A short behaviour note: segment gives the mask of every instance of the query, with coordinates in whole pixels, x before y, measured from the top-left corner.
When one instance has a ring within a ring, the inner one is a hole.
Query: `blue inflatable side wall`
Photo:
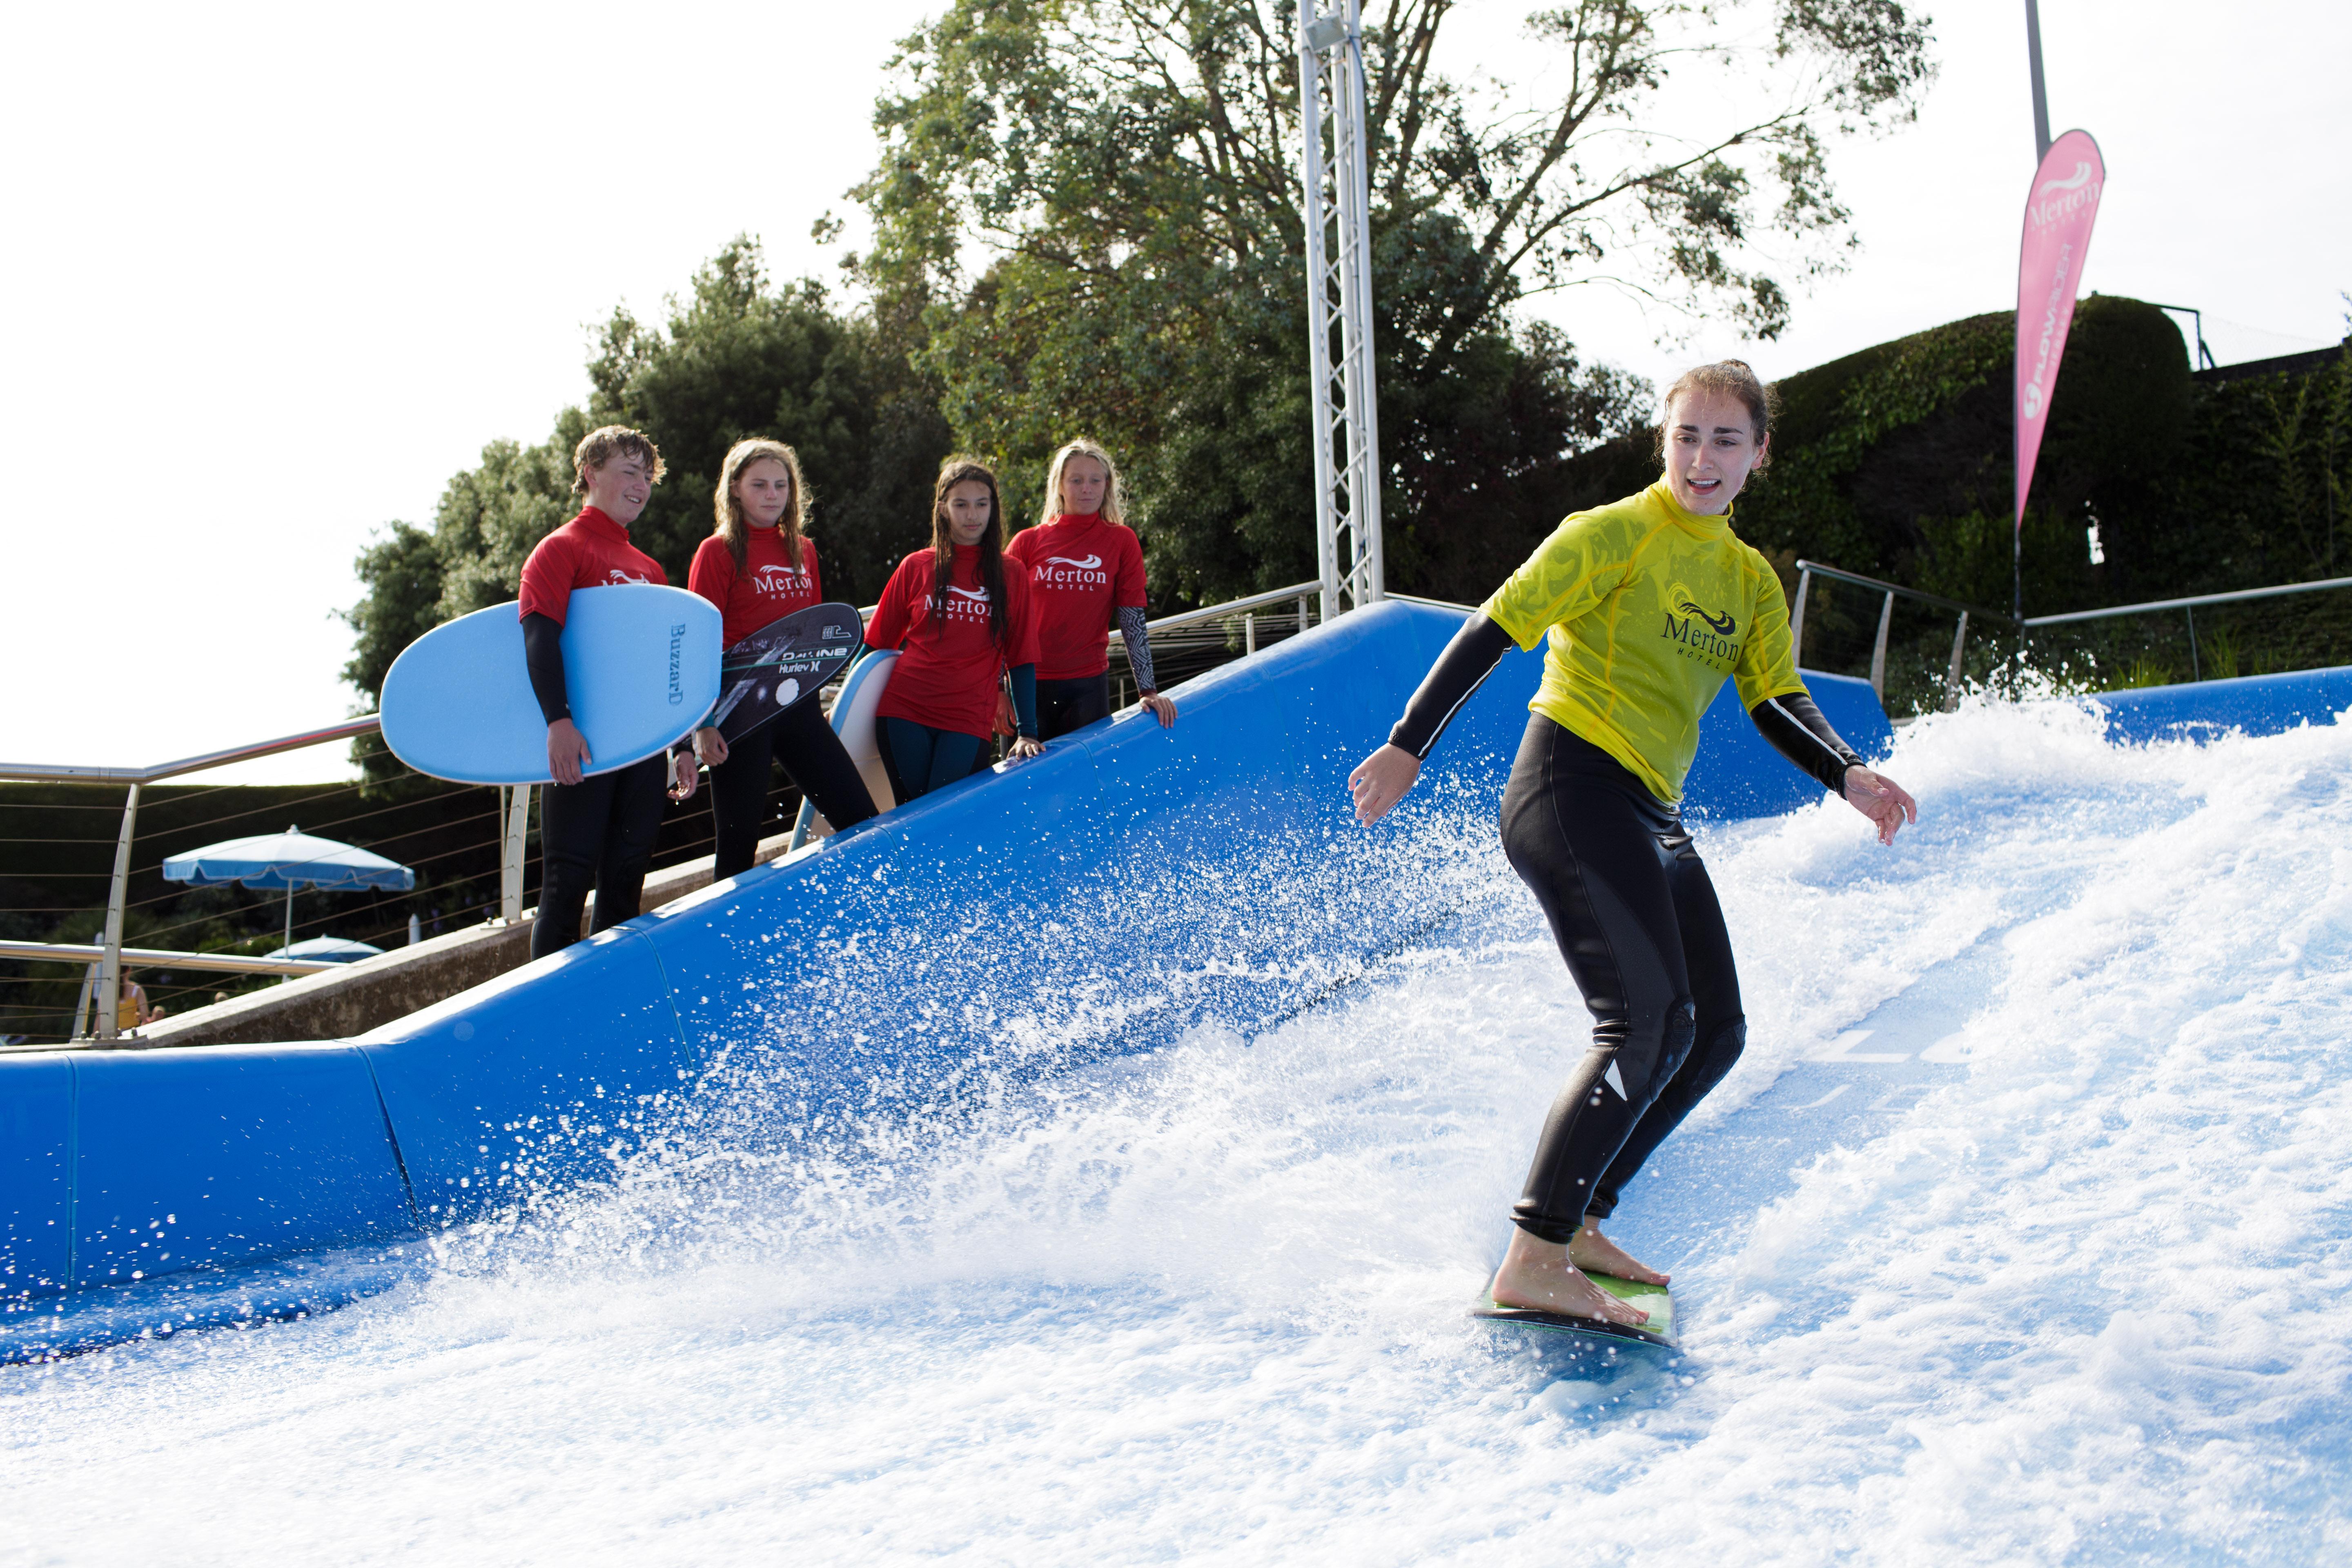
[[[2102,693],[2093,700],[2107,712],[2109,739],[2132,743],[2170,739],[2207,740],[2233,730],[2254,735],[2279,733],[2305,723],[2327,724],[2352,707],[2352,666],[2332,668]]]
[[[436,1228],[516,1200],[605,1176],[692,1121],[741,1147],[874,1105],[933,1103],[1103,1055],[1151,1048],[1205,1017],[1247,1031],[1297,1011],[1447,913],[1438,813],[1447,800],[1488,815],[1524,727],[1539,659],[1514,652],[1462,712],[1393,829],[1364,835],[1351,825],[1343,778],[1375,746],[1460,616],[1391,602],[1185,684],[1175,730],[1132,719],[1056,742],[1042,758],[945,790],[349,1043],[121,1053],[66,1052],[0,1058],[0,1317],[17,1317],[57,1293]],[[1689,798],[1693,812],[1727,820],[1789,809],[1820,792],[1769,752],[1728,694],[1707,713]],[[1892,734],[1865,682],[1808,674],[1822,709],[1865,755],[1882,752]],[[2227,713],[2229,692],[2209,682],[2201,715]]]

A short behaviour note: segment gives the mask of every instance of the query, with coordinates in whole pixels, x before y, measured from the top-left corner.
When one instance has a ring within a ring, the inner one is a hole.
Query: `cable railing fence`
[[[2005,613],[1800,559],[1791,609],[1791,632],[1803,668],[1867,676],[1891,717],[1956,709],[1964,690],[1985,685],[2006,689],[2028,668],[2063,691],[2093,692],[2352,664],[2352,616],[2346,614],[2352,578],[2336,578],[2014,619]]]
[[[469,927],[515,924],[531,917],[541,881],[537,788],[456,784],[414,773],[384,749],[373,714],[310,731],[143,768],[0,763],[0,1048],[110,1042],[148,1024],[299,975],[342,967],[282,952],[311,937],[331,937],[386,950]],[[362,847],[414,871],[415,888],[398,892],[304,890],[295,893],[289,939],[284,892],[167,882],[163,862],[204,845],[289,828]],[[1156,676],[1163,689],[1305,631],[1317,621],[1310,582],[1150,622]],[[361,776],[308,785],[172,784],[240,762],[347,742]],[[656,873],[709,855],[716,842],[707,790],[667,808],[650,870]],[[780,769],[770,794],[768,825],[781,832],[798,813],[800,795]],[[1116,633],[1111,636],[1113,694],[1121,709],[1137,700],[1133,671]],[[132,1017],[125,980],[139,984],[147,1010]]]
[[[287,955],[284,949],[322,936],[387,950],[447,927],[468,925],[496,912],[498,791],[425,778],[401,766],[375,742],[373,716],[143,769],[0,763],[0,1042],[16,1046],[106,1040],[227,996],[339,965]],[[232,885],[190,886],[164,879],[163,861],[204,846],[289,828],[362,847],[415,871],[415,889],[398,893],[298,889],[289,911],[286,893]],[[357,742],[362,776],[312,785],[179,785],[166,782],[249,760],[341,742]],[[110,816],[114,836],[102,839],[84,827]],[[131,1004],[127,980],[138,984],[145,1007]]]

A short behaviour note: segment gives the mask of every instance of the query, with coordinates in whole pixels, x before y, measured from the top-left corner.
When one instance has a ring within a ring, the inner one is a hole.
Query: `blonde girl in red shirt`
[[[714,496],[715,531],[698,548],[690,567],[688,587],[721,610],[723,644],[730,647],[785,615],[824,602],[816,551],[803,531],[810,503],[795,449],[779,441],[756,437],[739,442],[726,454]],[[740,737],[730,746],[715,726],[696,732],[695,751],[710,771],[715,833],[714,880],[750,869],[768,813],[772,764],[777,763],[836,831],[876,815],[876,807],[855,764],[812,695]]]
[[[1038,522],[1015,537],[1007,551],[1030,569],[1038,606],[1038,708],[1042,739],[1050,741],[1107,717],[1111,710],[1108,678],[1108,632],[1115,624],[1120,630],[1142,704],[1166,728],[1175,721],[1176,704],[1160,694],[1145,627],[1146,583],[1143,555],[1137,536],[1125,523],[1119,476],[1108,450],[1083,437],[1065,444],[1049,462],[1045,509]]]

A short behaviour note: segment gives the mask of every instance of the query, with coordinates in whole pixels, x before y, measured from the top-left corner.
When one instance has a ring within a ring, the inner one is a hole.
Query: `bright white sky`
[[[351,560],[386,520],[428,523],[441,486],[491,438],[542,439],[558,407],[583,395],[589,332],[622,300],[647,317],[735,232],[761,236],[780,275],[832,269],[807,232],[827,209],[857,224],[845,191],[872,163],[870,110],[893,42],[937,4],[871,0],[861,5],[420,4],[375,9],[225,4],[29,8],[12,24],[12,78],[0,113],[15,184],[0,288],[11,314],[0,416],[15,434],[19,497],[1,636],[0,759],[146,763],[326,723],[351,712],[348,631],[332,614],[359,596]],[[2099,137],[2110,175],[2084,288],[2199,307],[2224,361],[2294,351],[2340,337],[2352,213],[2340,161],[2352,9],[2312,0],[2241,0],[2222,13],[2175,0],[2045,0],[2042,16],[2053,132],[2080,125]],[[1852,270],[1803,299],[1782,342],[1754,345],[1712,331],[1662,349],[1669,321],[1597,288],[1544,301],[1589,354],[1662,378],[1686,359],[1737,352],[1776,376],[1930,324],[2011,304],[2021,203],[2033,162],[2021,3],[1935,5],[1941,74],[1915,128],[1839,151],[1835,169],[1865,244]],[[1528,79],[1521,1],[1464,7],[1451,68]],[[340,775],[341,748],[320,748],[213,776],[261,781]]]

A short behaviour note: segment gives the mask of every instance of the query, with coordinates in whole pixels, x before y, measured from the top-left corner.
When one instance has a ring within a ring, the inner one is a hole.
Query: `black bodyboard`
[[[720,675],[720,697],[709,721],[730,744],[798,703],[809,700],[851,660],[863,641],[863,626],[856,608],[846,604],[829,603],[814,605],[773,621],[723,650]]]

